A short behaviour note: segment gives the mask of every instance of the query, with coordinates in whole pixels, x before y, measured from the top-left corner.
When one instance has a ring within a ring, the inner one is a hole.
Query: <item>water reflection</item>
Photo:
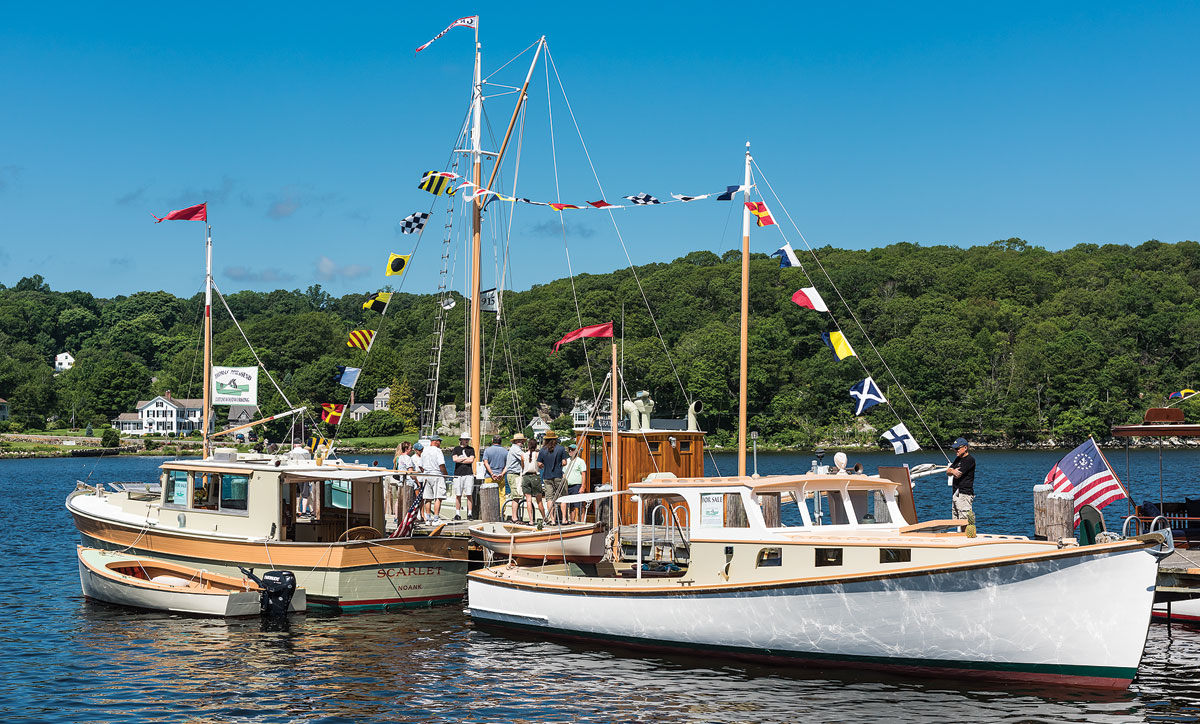
[[[0,466],[5,523],[17,545],[9,555],[40,575],[19,575],[11,565],[0,578],[0,599],[10,603],[0,621],[0,713],[7,721],[182,722],[278,721],[547,722],[875,722],[1060,722],[1200,721],[1200,632],[1179,626],[1153,625],[1138,677],[1128,692],[1029,687],[948,679],[920,679],[842,669],[786,669],[712,658],[656,655],[605,646],[550,642],[535,637],[475,629],[456,605],[403,613],[330,616],[311,614],[291,617],[286,628],[265,627],[258,618],[224,621],[133,611],[82,600],[73,558],[75,533],[61,501],[83,472],[64,471],[57,461],[4,461]],[[1027,480],[1045,461],[1013,456],[994,460],[991,495],[998,516],[1005,497],[1022,496],[1012,507],[1014,525],[1026,519]],[[116,459],[102,462],[99,474],[126,480],[152,478],[157,461]],[[1050,601],[1041,615],[1071,615]],[[931,486],[926,494],[930,507],[942,505]]]

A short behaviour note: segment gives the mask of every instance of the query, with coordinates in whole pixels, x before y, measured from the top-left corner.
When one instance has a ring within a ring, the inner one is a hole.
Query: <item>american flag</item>
[[[407,537],[411,535],[415,525],[417,517],[423,502],[422,490],[419,486],[414,492],[413,500],[412,504],[403,519],[399,520],[396,529],[390,537],[395,538]]]
[[[1108,465],[1093,439],[1087,441],[1065,456],[1050,470],[1044,482],[1053,486],[1055,492],[1071,492],[1074,496],[1076,523],[1081,507],[1089,504],[1100,510],[1111,502],[1127,497],[1123,487],[1115,474]]]

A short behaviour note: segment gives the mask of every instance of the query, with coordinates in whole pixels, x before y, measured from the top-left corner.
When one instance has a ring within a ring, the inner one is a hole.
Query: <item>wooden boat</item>
[[[327,460],[319,466],[301,449],[284,456],[250,455],[218,450],[211,459],[168,461],[161,466],[160,490],[143,492],[130,488],[117,492],[82,486],[65,500],[85,546],[132,553],[229,576],[239,576],[238,568],[293,570],[312,608],[359,610],[415,607],[460,601],[465,590],[469,539],[440,536],[386,537],[382,487],[392,470],[337,464]],[[302,499],[311,504],[312,515],[299,515]]]
[[[650,649],[720,654],[756,660],[1118,688],[1127,686],[1137,671],[1150,619],[1159,546],[1169,544],[1169,535],[1152,533],[1111,543],[1064,547],[1019,536],[967,535],[964,520],[908,524],[897,500],[897,482],[877,476],[811,473],[791,476],[667,479],[630,483],[642,522],[649,507],[660,503],[686,509],[687,553],[674,561],[644,561],[640,523],[636,560],[631,565],[603,562],[590,569],[573,564],[532,567],[497,566],[472,572],[468,578],[469,613],[477,623]],[[1048,614],[1048,602],[1071,600],[1070,615]],[[802,503],[779,506],[789,494]]]
[[[499,555],[528,562],[560,562],[597,563],[603,558],[605,550],[605,530],[601,523],[582,523],[559,526],[548,525],[540,529],[531,525],[500,522],[474,524],[469,529],[472,539],[484,547]]]
[[[82,590],[86,597],[117,605],[205,616],[231,617],[259,615],[261,587],[245,577],[232,577],[153,558],[86,547],[77,545],[78,564]],[[294,593],[289,609],[292,613],[306,610],[305,590],[301,588]]]

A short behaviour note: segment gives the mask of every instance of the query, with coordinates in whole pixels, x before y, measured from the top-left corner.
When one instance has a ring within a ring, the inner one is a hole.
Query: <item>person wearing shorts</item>
[[[537,511],[541,513],[541,520],[545,519],[546,513],[543,501],[543,484],[538,468],[538,446],[536,440],[530,439],[527,444],[527,448],[523,455],[522,489],[529,512],[530,524],[536,523],[538,519],[533,506],[536,497]]]
[[[561,510],[556,508],[555,503],[559,497],[563,497],[566,493],[566,485],[563,475],[563,468],[567,455],[566,450],[558,441],[557,433],[551,429],[544,434],[544,445],[538,455],[538,462],[542,477],[544,492],[547,502],[549,516],[560,525],[565,521],[566,514],[565,505],[560,506]]]
[[[578,447],[576,443],[571,443],[568,448],[570,457],[564,467],[564,476],[567,486],[567,495],[575,495],[583,492],[583,481],[586,470],[586,463],[578,452]],[[566,512],[572,522],[577,523],[581,522],[584,509],[584,503],[572,503],[566,505]]]
[[[466,505],[466,519],[471,520],[473,516],[472,496],[474,491],[474,465],[476,457],[475,450],[470,444],[471,440],[469,434],[464,432],[459,438],[459,445],[451,449],[452,460],[455,462],[453,487],[456,509],[454,520],[462,520],[460,511],[464,510],[463,503],[464,496]]]
[[[425,473],[423,485],[423,493],[426,522],[433,524],[440,521],[440,511],[441,503],[445,495],[445,487],[444,478],[446,471],[444,454],[440,448],[441,438],[434,435],[427,446],[419,442],[414,445],[414,450],[420,450],[420,460],[421,472]]]

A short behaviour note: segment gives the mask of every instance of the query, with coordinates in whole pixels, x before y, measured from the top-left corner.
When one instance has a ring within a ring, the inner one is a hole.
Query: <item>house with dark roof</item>
[[[169,391],[165,394],[145,401],[137,401],[136,412],[122,413],[112,420],[112,426],[123,434],[140,435],[165,435],[172,432],[178,435],[186,435],[203,427],[203,399],[174,398]],[[210,407],[209,432],[215,431],[215,420],[211,414]]]

